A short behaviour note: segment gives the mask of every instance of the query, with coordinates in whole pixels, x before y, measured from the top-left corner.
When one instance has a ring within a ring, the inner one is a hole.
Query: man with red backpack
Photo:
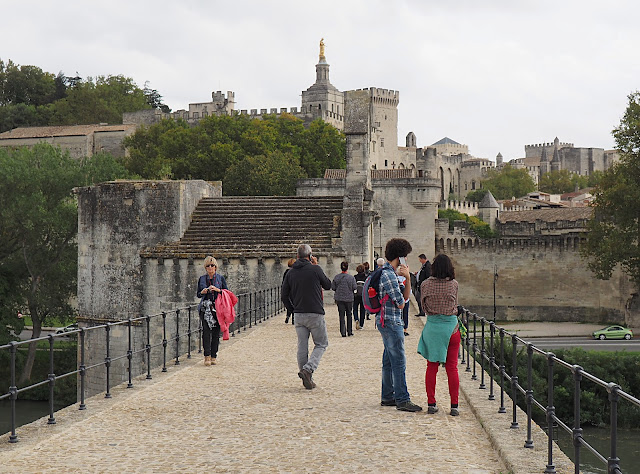
[[[406,383],[406,359],[404,345],[404,332],[403,309],[411,291],[410,274],[405,259],[412,249],[411,245],[406,239],[394,238],[387,242],[385,250],[386,263],[380,268],[379,280],[373,289],[377,290],[377,297],[381,304],[380,310],[376,315],[376,326],[381,334],[384,346],[382,361],[382,383],[381,406],[396,406],[397,410],[412,412],[422,411],[421,407],[411,402]],[[398,280],[398,275],[405,276],[406,284],[402,292]]]

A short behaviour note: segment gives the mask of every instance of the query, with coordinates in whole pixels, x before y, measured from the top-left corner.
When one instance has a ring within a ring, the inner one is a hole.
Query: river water
[[[618,429],[617,440],[617,455],[621,462],[622,472],[628,474],[635,474],[640,473],[640,430],[630,430]],[[597,428],[589,427],[583,429],[583,438],[602,455],[607,459],[610,453],[610,430],[605,428]],[[587,474],[596,474],[607,473],[607,467],[587,449],[583,447],[580,451],[580,455],[581,463],[580,468],[582,473]],[[569,456],[574,462],[574,449],[571,436],[564,431],[560,429],[558,443],[563,452]]]
[[[30,423],[38,419],[49,415],[49,402],[45,401],[40,401],[18,400],[16,403],[16,427]],[[2,400],[0,403],[0,435],[11,431],[11,405],[9,400]],[[64,407],[53,407],[57,410]],[[16,430],[19,437],[19,429]]]

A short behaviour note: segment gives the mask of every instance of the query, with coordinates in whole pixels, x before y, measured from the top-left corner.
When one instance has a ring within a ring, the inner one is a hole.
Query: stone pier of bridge
[[[444,369],[438,374],[437,397],[441,409],[436,415],[427,415],[424,379],[426,361],[415,351],[423,321],[412,316],[406,340],[408,387],[413,401],[425,407],[423,412],[412,414],[380,406],[381,337],[370,320],[352,337],[340,337],[336,306],[326,305],[329,346],[314,377],[318,388],[306,391],[297,375],[295,328],[281,314],[221,343],[217,365],[205,368],[200,354],[194,353],[191,359],[182,356],[180,366],[168,365],[168,373],[152,372],[153,380],[135,379],[133,389],[124,384],[113,389],[110,400],[99,394],[87,400],[87,409],[79,412],[77,404],[56,413],[56,425],[47,425],[46,417],[18,429],[19,443],[8,444],[8,434],[0,437],[0,472],[379,472],[472,473],[543,472],[547,461],[546,440],[540,430],[534,431],[535,449],[522,448],[526,437],[526,419],[520,418],[520,429],[509,429],[511,410],[498,415],[498,401],[487,401],[487,390],[478,390],[478,383],[460,366],[461,384],[460,417],[448,416],[449,397]],[[558,451],[553,455],[557,472],[573,472],[573,464]]]

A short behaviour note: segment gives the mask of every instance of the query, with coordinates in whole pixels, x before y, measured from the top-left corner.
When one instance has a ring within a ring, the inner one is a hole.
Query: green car
[[[631,330],[620,326],[614,325],[615,326],[610,326],[594,332],[592,333],[594,338],[602,340],[607,339],[629,339],[633,338],[633,334]]]

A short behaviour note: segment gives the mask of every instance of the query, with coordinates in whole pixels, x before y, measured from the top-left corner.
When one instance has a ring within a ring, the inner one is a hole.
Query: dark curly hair
[[[443,254],[438,254],[434,259],[431,266],[431,276],[441,279],[455,279],[455,274],[454,267],[450,259],[447,255]]]
[[[405,257],[412,251],[412,247],[410,243],[405,239],[399,238],[393,238],[388,241],[385,248],[385,257],[389,262],[399,257]]]
[[[344,272],[348,270],[348,266],[349,266],[348,262],[344,261],[342,262],[341,263],[341,270]]]

